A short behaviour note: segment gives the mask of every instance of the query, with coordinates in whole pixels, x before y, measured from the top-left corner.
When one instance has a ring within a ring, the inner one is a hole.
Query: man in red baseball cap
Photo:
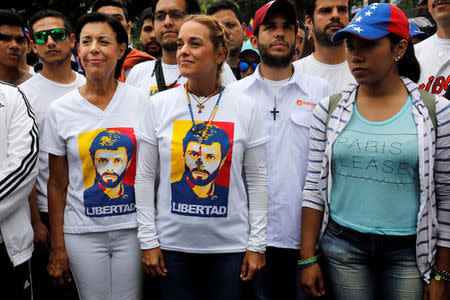
[[[332,88],[324,79],[303,74],[295,69],[291,61],[295,51],[298,28],[295,7],[287,0],[270,1],[256,11],[253,26],[253,35],[250,39],[252,46],[260,51],[261,61],[253,74],[233,84],[238,88],[255,99],[265,121],[265,125],[272,138],[265,146],[269,196],[268,207],[266,265],[255,278],[255,288],[256,298],[260,300],[307,299],[299,286],[297,261],[299,257],[302,192],[307,171],[307,154],[309,146],[309,126],[313,110],[318,101],[332,93]]]

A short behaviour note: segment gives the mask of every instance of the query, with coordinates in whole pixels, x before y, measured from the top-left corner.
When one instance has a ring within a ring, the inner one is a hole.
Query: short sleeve
[[[132,68],[126,78],[126,83],[130,85],[135,86],[137,87],[138,83],[139,73],[138,68]]]
[[[155,118],[153,115],[153,111],[152,107],[154,101],[147,101],[144,103],[144,107],[138,119],[138,124],[136,130],[136,136],[140,139],[152,145],[157,146],[157,140],[155,130]]]
[[[264,123],[262,115],[253,100],[252,102],[251,117],[249,125],[249,137],[247,143],[247,149],[259,146],[269,141],[270,137],[267,132]]]
[[[47,116],[45,120],[43,131],[42,138],[41,148],[45,151],[52,154],[59,156],[66,156],[66,144],[59,131],[58,130],[59,128],[56,116],[57,114],[54,105],[51,105]]]

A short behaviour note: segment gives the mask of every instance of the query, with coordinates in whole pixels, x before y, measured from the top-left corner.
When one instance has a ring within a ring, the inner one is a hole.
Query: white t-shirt
[[[444,96],[450,84],[450,39],[442,39],[438,37],[437,33],[427,39],[415,45],[415,54],[420,64],[421,70],[420,78],[418,83],[420,89],[423,89],[429,92]]]
[[[78,89],[71,92],[60,98],[51,104],[46,121],[43,135],[42,148],[49,153],[59,156],[67,156],[69,165],[69,180],[64,217],[64,233],[76,233],[99,232],[137,227],[134,193],[134,185],[136,162],[136,143],[134,131],[137,125],[137,117],[147,98],[140,90],[123,83],[119,82],[115,93],[105,110],[100,109],[81,96]]]
[[[153,60],[140,63],[133,67],[126,79],[126,83],[136,87],[144,89],[149,98],[150,97],[158,93],[158,88],[156,78],[156,74],[154,73],[154,69],[156,60]],[[174,88],[184,84],[187,79],[181,76],[179,70],[178,65],[170,65],[162,62],[162,66],[165,82],[167,86],[171,86]],[[227,85],[236,81],[231,69],[228,65],[224,62],[222,74],[222,84]]]
[[[146,142],[159,148],[160,180],[157,194],[156,219],[156,229],[159,236],[159,242],[162,249],[192,253],[230,253],[246,251],[250,231],[248,202],[242,175],[244,154],[247,149],[263,145],[269,138],[265,130],[261,116],[254,100],[242,94],[240,90],[225,87],[215,117],[207,134],[208,138],[200,145],[191,130],[193,126],[188,107],[184,85],[153,96],[152,101],[146,102],[136,136]],[[194,120],[205,122],[211,116],[219,95],[217,95],[203,103],[204,107],[200,114],[192,95],[191,97]],[[198,156],[205,157],[205,168],[209,173],[205,182],[201,180],[206,173],[198,176],[196,164]],[[207,188],[203,195],[193,191],[202,186]]]
[[[23,83],[19,86],[24,92],[26,96],[33,108],[40,131],[40,139],[42,139],[44,128],[45,120],[50,104],[67,93],[85,84],[85,77],[75,72],[76,78],[72,83],[66,84],[58,83],[50,80],[38,73],[28,80]],[[36,183],[37,199],[37,203],[39,211],[44,212],[48,212],[47,192],[47,183],[49,174],[48,167],[48,153],[40,148],[38,167],[39,171]]]
[[[347,61],[334,65],[326,64],[319,61],[312,54],[299,60],[294,63],[295,68],[301,72],[310,75],[319,77],[324,79],[329,82],[334,89],[336,93],[346,89],[349,83],[354,83],[356,82],[350,71]]]

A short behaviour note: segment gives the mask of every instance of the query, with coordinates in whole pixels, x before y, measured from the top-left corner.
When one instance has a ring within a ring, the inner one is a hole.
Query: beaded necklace
[[[207,123],[206,127],[203,129],[199,129],[196,123],[193,115],[191,103],[188,90],[188,82],[186,82],[184,86],[186,86],[185,87],[187,102],[191,118],[195,132],[195,136],[197,139],[198,143],[202,144],[203,140],[212,124],[212,122],[214,118],[217,111],[218,107],[222,94],[223,89],[221,85],[218,99],[216,103],[212,114]]]

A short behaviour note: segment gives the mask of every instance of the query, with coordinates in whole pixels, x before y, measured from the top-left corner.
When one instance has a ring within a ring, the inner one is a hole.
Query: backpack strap
[[[434,128],[435,136],[437,136],[437,128],[436,105],[436,99],[435,94],[430,93],[425,91],[426,90],[419,89],[420,94],[423,101],[428,111],[429,117],[432,122]],[[326,121],[326,130],[327,130],[330,119],[333,113],[342,97],[342,93],[336,93],[338,94],[333,94],[330,98],[328,109],[328,113]]]
[[[165,81],[162,65],[162,60],[163,59],[159,58],[155,61],[154,72],[156,76],[156,79],[158,88],[158,92],[161,92],[168,89],[168,88]]]
[[[327,115],[325,131],[327,131],[329,121],[331,117],[332,113],[333,113],[342,97],[342,93],[337,93],[330,96],[330,99],[328,107],[328,115]]]
[[[433,124],[435,135],[436,137],[437,135],[437,127],[436,106],[436,99],[435,94],[430,93],[425,91],[426,90],[419,89],[422,99],[428,111],[429,118],[430,118]]]

